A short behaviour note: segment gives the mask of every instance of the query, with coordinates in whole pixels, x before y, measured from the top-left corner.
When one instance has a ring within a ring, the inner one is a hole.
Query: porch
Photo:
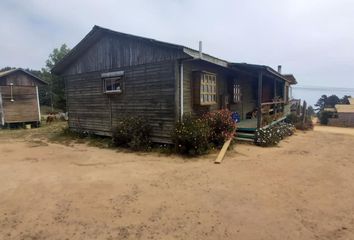
[[[239,63],[235,63],[230,65],[231,68],[239,72],[245,73],[251,76],[247,84],[253,86],[251,92],[245,92],[245,94],[254,96],[250,99],[245,96],[242,96],[243,106],[247,106],[245,115],[244,112],[245,107],[239,108],[231,107],[232,111],[236,110],[237,111],[242,110],[240,122],[238,124],[238,131],[254,132],[257,129],[267,127],[277,122],[281,121],[290,113],[289,94],[290,84],[294,84],[281,73],[281,67],[276,71],[266,66]]]
[[[290,104],[288,104],[284,102],[270,102],[268,103],[262,103],[261,118],[261,124],[260,128],[264,128],[268,127],[285,119],[288,114],[290,114]],[[255,131],[258,127],[258,119],[256,118],[252,118],[250,119],[244,119],[237,123],[237,130],[240,131]]]
[[[248,135],[253,134],[258,129],[266,127],[283,120],[290,113],[289,96],[289,91],[291,82],[280,73],[266,66],[260,65],[254,65],[239,63],[233,63],[225,67],[210,63],[199,59],[184,63],[183,68],[183,85],[182,92],[183,98],[181,112],[190,114],[201,115],[207,112],[220,109],[228,109],[232,112],[238,113],[240,120],[237,125],[237,130],[239,137],[241,132]]]

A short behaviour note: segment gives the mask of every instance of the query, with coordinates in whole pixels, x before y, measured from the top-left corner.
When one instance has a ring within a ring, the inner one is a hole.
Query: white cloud
[[[0,67],[9,65],[36,68],[41,68],[52,49],[65,42],[71,47],[78,43],[90,30],[94,24],[115,30],[185,45],[196,48],[199,40],[203,41],[205,51],[218,57],[233,61],[258,63],[273,66],[283,63],[284,71],[294,73],[300,82],[306,85],[324,84],[328,86],[337,85],[339,78],[344,86],[354,87],[354,82],[350,72],[354,67],[354,33],[350,30],[354,23],[354,2],[349,0],[332,1],[328,0],[271,0],[267,1],[259,0],[221,0],[217,1],[187,0],[154,0],[146,1],[140,0],[120,1],[116,0],[98,1],[73,1],[64,0],[55,2],[35,0],[24,1],[18,0],[2,0],[0,4]]]

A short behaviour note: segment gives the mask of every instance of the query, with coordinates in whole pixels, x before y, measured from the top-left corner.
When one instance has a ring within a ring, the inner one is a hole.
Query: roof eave
[[[163,46],[183,51],[184,47],[180,45],[176,44],[169,43],[149,38],[142,37],[115,31],[95,25],[92,29],[74,48],[62,59],[51,69],[51,72],[58,75],[64,70],[66,66],[70,64],[78,55],[98,39],[102,34],[107,33],[122,36],[134,38],[149,42]]]
[[[190,56],[194,59],[198,59],[206,61],[223,67],[228,67],[229,63],[226,61],[212,56],[207,54],[201,53],[199,51],[191,49],[192,48],[184,47],[183,50],[183,52]]]
[[[48,83],[37,76],[21,68],[17,68],[15,69],[14,69],[7,71],[0,76],[0,77],[4,77],[12,74],[19,71],[30,76],[39,82],[45,85],[48,85]]]

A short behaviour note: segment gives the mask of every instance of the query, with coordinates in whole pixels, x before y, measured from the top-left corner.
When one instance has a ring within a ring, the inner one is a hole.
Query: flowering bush
[[[213,147],[221,147],[227,139],[231,138],[233,135],[236,127],[236,123],[232,120],[231,116],[231,112],[227,110],[221,110],[207,113],[200,118],[189,115],[184,116],[182,121],[177,123],[173,133],[173,141],[176,147],[176,150],[178,153],[190,155],[198,155],[206,153]]]
[[[282,122],[264,129],[258,129],[255,134],[255,143],[256,145],[265,147],[274,146],[278,144],[281,140],[289,136],[293,135],[296,129],[295,128],[293,124]]]
[[[210,133],[210,128],[207,123],[204,119],[197,118],[190,115],[183,116],[183,120],[177,123],[173,135],[173,141],[176,148],[176,152],[183,154],[192,155],[200,155],[206,153],[210,150],[210,145],[209,141]]]
[[[210,128],[211,132],[210,131],[209,142],[211,143],[216,147],[221,147],[224,143],[224,142],[232,137],[233,137],[236,128],[236,124],[233,120],[231,116],[232,114],[233,113],[226,109],[222,110],[220,110],[206,113],[203,117],[207,123]]]
[[[140,118],[136,117],[128,117],[119,120],[116,128],[113,133],[113,144],[116,146],[129,147],[135,150],[148,150],[151,145],[150,137],[151,131],[151,126],[144,120]]]

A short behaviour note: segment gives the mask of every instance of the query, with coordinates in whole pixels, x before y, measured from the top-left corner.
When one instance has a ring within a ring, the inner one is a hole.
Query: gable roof
[[[123,36],[140,40],[162,46],[175,49],[184,53],[186,58],[195,59],[200,59],[226,68],[237,69],[250,72],[255,71],[261,71],[265,72],[273,77],[277,78],[281,80],[289,82],[291,84],[296,84],[297,82],[292,81],[295,79],[292,74],[293,79],[290,79],[279,73],[270,67],[269,66],[241,63],[232,63],[222,59],[206,54],[185,46],[161,41],[153,39],[124,33],[115,31],[95,25],[92,29],[71,51],[60,61],[53,67],[51,71],[55,74],[59,74],[71,63],[75,60],[83,53],[93,44],[101,37],[105,34],[109,34],[117,36]]]
[[[57,74],[61,72],[67,66],[76,59],[86,50],[93,44],[101,37],[106,34],[109,34],[117,36],[122,36],[132,38],[150,43],[164,47],[175,49],[184,53],[187,58],[199,58],[199,51],[180,45],[143,37],[124,33],[115,31],[95,25],[92,29],[72,50],[60,61],[52,68],[52,72]],[[202,56],[203,60],[207,61],[226,67],[227,65],[227,61],[217,58],[207,54],[203,53]]]
[[[10,75],[17,72],[21,72],[33,78],[40,83],[46,85],[47,85],[49,84],[37,76],[21,68],[16,68],[14,69],[13,69],[5,71],[0,72],[0,78],[3,77]]]

